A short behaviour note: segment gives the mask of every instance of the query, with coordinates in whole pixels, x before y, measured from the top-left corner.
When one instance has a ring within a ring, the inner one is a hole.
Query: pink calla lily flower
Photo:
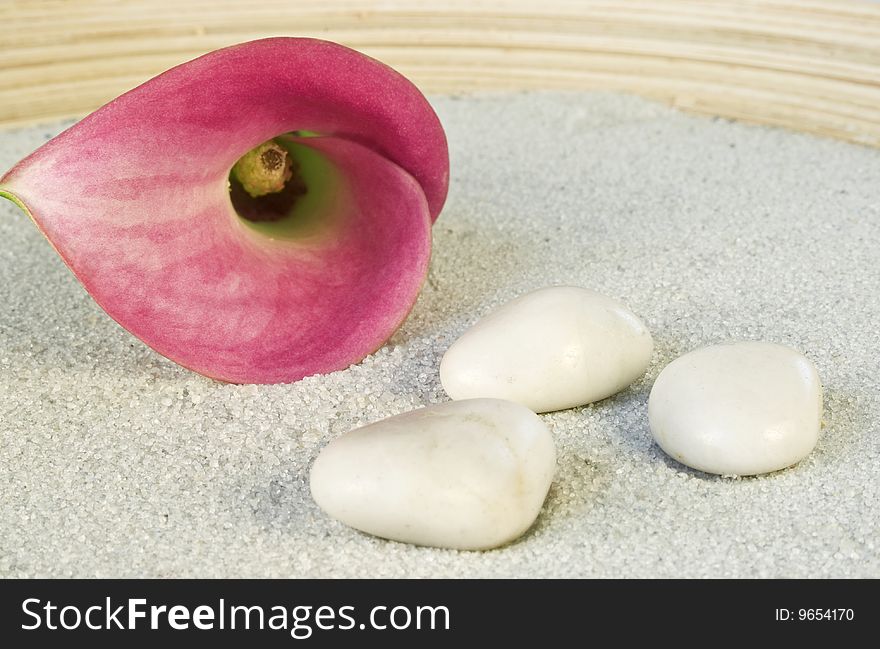
[[[99,305],[124,328],[173,361],[207,376],[236,383],[278,383],[344,368],[376,350],[400,326],[412,307],[426,275],[431,245],[431,224],[442,208],[448,187],[448,153],[444,131],[429,104],[413,84],[387,66],[340,45],[314,39],[272,38],[221,49],[169,70],[107,104],[37,150],[0,178],[0,193],[26,211]],[[261,171],[277,175],[264,183]]]

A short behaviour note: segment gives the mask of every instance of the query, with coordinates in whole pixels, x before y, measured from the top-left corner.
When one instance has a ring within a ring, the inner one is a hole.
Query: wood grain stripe
[[[425,92],[528,89],[604,89],[642,94],[696,112],[792,128],[880,147],[880,4],[831,0],[543,0],[455,0],[433,1],[379,0],[260,0],[252,3],[226,0],[78,0],[15,0],[0,4],[0,127],[84,115],[117,95],[169,67],[221,46],[271,35],[305,35],[336,40],[380,58],[412,78]]]

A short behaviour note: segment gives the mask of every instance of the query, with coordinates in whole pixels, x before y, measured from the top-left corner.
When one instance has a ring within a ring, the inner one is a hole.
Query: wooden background
[[[159,72],[214,48],[270,35],[306,35],[336,40],[383,60],[410,77],[426,92],[545,88],[621,90],[659,99],[690,111],[794,128],[880,147],[880,4],[845,0],[315,0],[0,0],[0,127],[82,115]]]

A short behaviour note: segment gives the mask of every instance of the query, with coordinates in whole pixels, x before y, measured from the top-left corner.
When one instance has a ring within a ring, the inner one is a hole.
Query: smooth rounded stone
[[[435,405],[396,416],[347,432],[322,450],[312,468],[310,482],[313,499],[326,513],[350,526],[377,536],[422,545],[469,550],[490,549],[516,539],[532,525],[542,506],[555,472],[556,454],[553,439],[545,424],[532,412],[519,404],[493,399],[476,399]]]
[[[794,349],[776,344],[757,342],[742,342],[705,347],[691,352],[673,361],[658,376],[650,394],[648,411],[651,431],[658,444],[667,454],[686,465],[706,472],[724,475],[753,475],[776,471],[795,464],[809,454],[817,442],[822,416],[822,389],[816,368],[808,359]]]
[[[623,389],[645,373],[653,350],[653,340],[643,322],[623,304],[593,291],[576,287],[549,287],[526,294],[502,306],[473,325],[445,353],[440,366],[440,380],[447,394],[454,399],[489,397],[505,399],[524,404],[536,412],[546,412],[578,406],[605,398]]]

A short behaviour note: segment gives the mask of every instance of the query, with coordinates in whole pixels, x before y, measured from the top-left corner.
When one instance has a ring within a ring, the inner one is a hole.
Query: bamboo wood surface
[[[238,42],[274,35],[304,35],[335,40],[383,60],[403,72],[427,92],[518,89],[603,89],[630,92],[658,99],[690,111],[788,127],[880,147],[880,4],[843,0],[456,0],[252,0],[0,0],[0,127],[83,115],[163,70],[211,50]]]

